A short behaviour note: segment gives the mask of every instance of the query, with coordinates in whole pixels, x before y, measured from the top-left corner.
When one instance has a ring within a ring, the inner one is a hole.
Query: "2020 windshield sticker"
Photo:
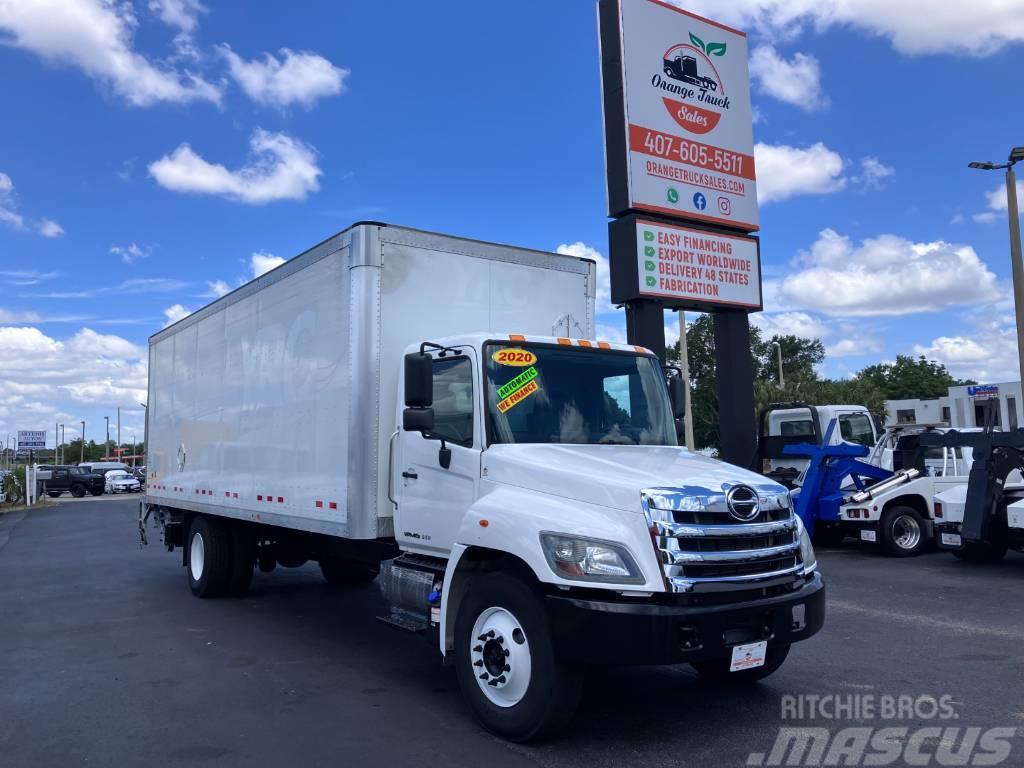
[[[492,360],[501,365],[517,367],[525,367],[534,365],[537,361],[537,357],[533,352],[519,348],[505,348],[495,351],[492,355]]]
[[[528,383],[516,390],[510,395],[497,404],[498,411],[503,414],[520,403],[529,396],[535,393],[540,389],[535,379],[531,379]]]
[[[537,377],[538,373],[535,367],[531,366],[497,389],[498,398],[503,400],[508,397],[514,392]]]

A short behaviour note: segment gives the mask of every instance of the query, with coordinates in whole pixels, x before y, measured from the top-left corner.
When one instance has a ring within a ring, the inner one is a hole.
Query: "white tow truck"
[[[675,417],[682,413],[681,387],[648,349],[594,340],[595,264],[590,261],[374,223],[361,222],[151,337],[146,494],[140,505],[140,534],[156,528],[168,550],[180,549],[190,588],[199,598],[242,594],[257,567],[263,571],[315,561],[331,584],[377,581],[387,603],[385,623],[427,636],[456,671],[462,691],[479,722],[504,738],[527,741],[567,723],[578,701],[587,664],[690,664],[709,678],[751,682],[771,673],[785,661],[791,644],[814,635],[823,625],[825,591],[811,544],[782,486],[746,470],[692,453],[677,445]],[[548,337],[553,320],[569,313],[580,321],[583,338]]]

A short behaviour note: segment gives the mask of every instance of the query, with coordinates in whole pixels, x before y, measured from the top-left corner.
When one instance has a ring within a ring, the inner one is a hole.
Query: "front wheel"
[[[887,553],[896,557],[909,557],[918,555],[923,551],[927,543],[925,538],[923,518],[917,510],[906,506],[893,506],[886,510],[881,519],[880,527],[881,543]]]
[[[95,489],[90,491],[91,494],[95,497],[97,497],[103,495],[104,491],[105,490]]]
[[[578,705],[582,687],[582,669],[556,657],[541,597],[526,582],[501,572],[476,577],[469,584],[456,618],[455,635],[456,670],[461,690],[478,721],[492,733],[511,741],[526,742],[554,733],[570,721]]]
[[[730,657],[697,662],[692,662],[691,666],[704,678],[720,684],[747,685],[768,677],[780,668],[788,656],[790,644],[773,646],[769,643],[765,663],[759,667],[734,672],[730,671],[731,661]]]

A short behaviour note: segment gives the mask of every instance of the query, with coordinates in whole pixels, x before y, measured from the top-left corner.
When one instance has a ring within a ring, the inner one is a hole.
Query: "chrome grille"
[[[803,576],[798,525],[791,508],[788,492],[776,486],[755,489],[745,485],[726,485],[718,489],[691,487],[646,489],[642,493],[642,502],[670,591],[692,593],[747,589],[792,583]]]

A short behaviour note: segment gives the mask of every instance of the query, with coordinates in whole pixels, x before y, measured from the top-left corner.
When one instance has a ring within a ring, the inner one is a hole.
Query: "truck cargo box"
[[[391,536],[393,509],[388,489],[389,442],[397,427],[397,385],[404,349],[415,341],[470,331],[551,335],[561,321],[560,335],[593,338],[596,267],[592,261],[375,223],[358,223],[150,337],[147,425],[147,502],[360,540]]]

